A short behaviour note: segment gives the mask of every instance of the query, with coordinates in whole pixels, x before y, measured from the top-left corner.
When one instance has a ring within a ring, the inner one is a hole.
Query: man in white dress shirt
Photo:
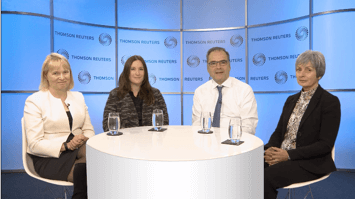
[[[248,133],[255,134],[255,129],[258,122],[257,105],[252,88],[247,84],[229,76],[231,66],[230,68],[229,53],[224,48],[218,47],[212,47],[207,53],[207,69],[212,79],[197,88],[195,92],[193,100],[192,121],[192,125],[196,126],[200,126],[200,118],[202,112],[210,112],[213,117],[216,108],[216,104],[219,96],[218,86],[223,88],[221,90],[222,96],[222,102],[220,108],[220,127],[228,127],[229,118],[239,116],[242,120],[242,125],[248,127]]]

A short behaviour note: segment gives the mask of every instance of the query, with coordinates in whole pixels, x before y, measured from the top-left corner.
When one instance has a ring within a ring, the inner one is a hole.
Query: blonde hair
[[[49,83],[47,79],[47,75],[49,70],[51,67],[60,65],[65,68],[68,68],[70,72],[70,81],[69,85],[68,90],[71,90],[74,86],[74,82],[71,68],[69,63],[67,59],[63,56],[57,53],[50,53],[46,58],[42,66],[41,77],[41,81],[39,86],[39,90],[44,91],[48,90],[49,88]]]

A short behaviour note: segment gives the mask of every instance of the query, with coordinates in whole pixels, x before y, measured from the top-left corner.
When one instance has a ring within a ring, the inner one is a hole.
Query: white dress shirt
[[[58,158],[61,154],[60,150],[62,145],[67,139],[71,132],[70,129],[68,117],[62,103],[61,99],[55,97],[48,91],[40,91],[33,94],[26,99],[24,111],[24,118],[27,141],[28,143],[27,152],[34,155],[42,157],[54,157]],[[68,91],[65,103],[70,104],[69,109],[73,118],[72,131],[74,135],[82,134],[89,138],[95,135],[84,99],[83,95],[79,92],[74,92]]]
[[[258,121],[257,109],[257,105],[253,91],[251,87],[247,84],[236,79],[237,78],[229,77],[226,81],[222,83],[222,100],[220,122],[220,127],[228,127],[230,117],[241,117],[242,125],[250,128],[249,133],[255,134],[255,129],[257,125]],[[201,114],[203,112],[211,112],[212,117],[213,117],[217,100],[219,94],[217,88],[218,84],[212,79],[197,88],[195,92],[193,100],[192,117],[192,126],[201,126],[200,120]]]

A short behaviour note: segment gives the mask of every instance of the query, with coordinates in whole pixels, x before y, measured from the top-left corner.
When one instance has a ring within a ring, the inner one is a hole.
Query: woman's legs
[[[77,163],[86,163],[86,144],[82,145],[78,150],[79,150],[77,156],[77,157],[71,170],[67,178],[67,179],[69,182],[73,182],[73,176],[74,168]]]
[[[309,172],[300,167],[297,161],[284,161],[286,162],[281,162],[271,166],[264,165],[264,199],[277,199],[277,189],[287,186],[294,183],[303,182],[313,180],[321,177],[323,175],[317,175]]]
[[[86,146],[85,144],[80,147],[77,155],[77,159],[76,159],[72,168],[68,176],[68,181],[73,182],[74,184],[74,192],[72,198],[75,199],[86,199],[87,197],[87,185],[86,164]]]

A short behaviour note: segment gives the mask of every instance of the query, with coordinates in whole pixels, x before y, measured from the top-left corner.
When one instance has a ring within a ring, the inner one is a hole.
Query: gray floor
[[[49,184],[38,180],[33,178],[29,176],[25,173],[1,173],[1,199],[46,199],[50,198],[54,199],[63,197],[63,187]],[[337,171],[331,174],[329,178],[320,182],[311,185],[312,192],[315,199],[355,199],[355,172]],[[301,198],[303,199],[308,190],[308,186],[296,189],[295,194],[296,198]],[[280,188],[278,198],[281,199],[285,198],[287,191]],[[67,187],[69,194],[69,198],[71,198],[73,187]],[[312,198],[310,195],[306,198]]]

